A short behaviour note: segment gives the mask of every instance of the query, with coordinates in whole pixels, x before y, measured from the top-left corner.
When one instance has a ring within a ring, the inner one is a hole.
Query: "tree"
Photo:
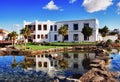
[[[68,61],[64,59],[60,60],[59,59],[59,64],[62,69],[67,69],[69,64],[68,65]]]
[[[18,64],[16,61],[16,56],[14,54],[14,59],[11,65],[13,67],[11,68],[15,68],[19,65]]]
[[[26,45],[26,40],[28,40],[28,37],[31,36],[31,30],[27,27],[24,28],[20,30],[20,35],[21,33],[24,37],[25,39],[24,43],[25,41],[25,47]]]
[[[84,29],[83,27],[82,32],[84,36],[84,40],[89,40],[89,38],[92,34],[93,32],[93,28],[92,28],[88,26],[84,26]]]
[[[15,45],[15,41],[18,35],[16,31],[14,31],[8,34],[9,41],[10,40],[12,40],[12,44]]]
[[[66,26],[61,26],[59,30],[58,29],[58,33],[62,35],[63,39],[62,40],[64,43],[64,38],[67,34],[68,36],[68,27]]]
[[[99,33],[103,36],[101,37],[105,37],[109,31],[108,27],[106,26],[102,27],[104,28],[99,29]]]

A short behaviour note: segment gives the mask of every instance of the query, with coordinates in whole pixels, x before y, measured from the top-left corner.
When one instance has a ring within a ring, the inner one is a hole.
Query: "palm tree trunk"
[[[64,41],[64,35],[62,41],[63,43]]]

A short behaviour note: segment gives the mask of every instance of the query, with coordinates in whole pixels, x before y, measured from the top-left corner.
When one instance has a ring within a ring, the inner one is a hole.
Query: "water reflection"
[[[0,59],[0,72],[2,75],[1,77],[0,75],[0,79],[4,77],[4,78],[8,78],[9,77],[14,80],[23,78],[21,79],[22,82],[29,80],[30,81],[36,81],[40,79],[41,79],[42,82],[50,80],[49,81],[49,82],[56,78],[56,77],[60,79],[60,78],[64,79],[63,78],[71,77],[75,74],[82,74],[88,70],[89,68],[90,61],[95,57],[94,53],[79,53],[69,52],[70,53],[65,52],[61,53],[57,52],[59,53],[46,54],[42,54],[34,56],[6,56],[8,57],[2,56]],[[7,65],[6,69],[2,68],[1,66],[5,67],[5,65]],[[13,78],[12,74],[13,76],[14,74],[16,78]],[[9,59],[7,63],[7,61],[6,58]],[[12,75],[10,75],[11,73]]]

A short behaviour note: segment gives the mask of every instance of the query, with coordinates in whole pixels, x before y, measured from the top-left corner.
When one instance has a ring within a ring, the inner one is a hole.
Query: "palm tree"
[[[16,31],[14,31],[8,34],[8,36],[9,40],[13,40],[12,41],[13,46],[15,46],[15,41],[18,35]]]
[[[27,27],[24,28],[20,30],[20,35],[21,33],[24,37],[25,39],[24,43],[25,41],[25,47],[26,45],[26,40],[28,40],[28,37],[31,36],[31,30]]]
[[[63,27],[62,25],[58,31],[58,33],[62,35],[63,39],[62,40],[64,43],[64,39],[65,35],[68,35],[68,27],[64,25]]]
[[[84,36],[84,40],[89,40],[89,38],[92,34],[93,32],[93,28],[91,28],[88,26],[84,26],[84,29],[83,27],[82,32]]]
[[[59,59],[59,64],[62,69],[67,69],[69,64],[68,65],[68,61],[64,59],[60,60]]]
[[[19,65],[18,64],[16,61],[16,56],[14,54],[14,59],[11,66],[13,67],[11,68],[15,68]]]

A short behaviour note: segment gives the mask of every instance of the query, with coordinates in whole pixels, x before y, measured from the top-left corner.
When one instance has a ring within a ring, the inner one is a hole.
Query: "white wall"
[[[0,36],[0,40],[3,40],[3,36]]]
[[[33,42],[44,42],[42,41],[49,42],[55,42],[62,41],[62,36],[58,34],[58,29],[62,26],[66,24],[68,25],[68,42],[72,42],[74,41],[73,36],[74,34],[78,34],[79,36],[78,35],[79,39],[78,37],[78,42],[84,41],[84,37],[82,33],[81,33],[83,26],[84,28],[84,23],[89,23],[89,25],[92,29],[93,27],[93,35],[89,37],[89,41],[91,42],[98,41],[98,31],[99,23],[97,19],[90,19],[86,20],[80,20],[66,21],[54,22],[50,21],[42,22],[37,21],[33,22],[24,22],[24,26],[27,25],[32,24],[30,25],[34,25],[36,26],[36,30],[31,34],[36,35],[36,39],[33,39]],[[38,29],[38,24],[41,24],[43,29],[43,24],[46,24],[47,25],[47,29],[46,31],[42,30],[38,31],[37,27]],[[48,39],[38,39],[37,36],[39,34],[46,34],[48,35]],[[78,30],[74,30],[73,28],[73,24],[78,24]],[[53,25],[53,31],[50,31],[50,25]],[[57,25],[57,31],[54,31],[54,25]],[[54,35],[57,35],[57,41],[54,40]]]
[[[104,41],[108,41],[106,40],[111,39],[113,41],[114,41],[119,38],[118,37],[117,35],[107,35],[106,37],[102,37],[103,42]]]

